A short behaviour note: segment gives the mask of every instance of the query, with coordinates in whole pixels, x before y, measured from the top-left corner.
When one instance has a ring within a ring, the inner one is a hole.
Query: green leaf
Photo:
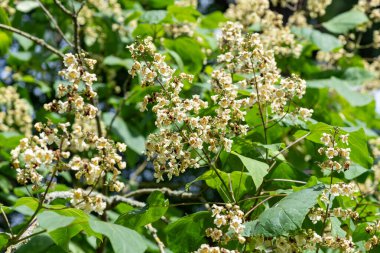
[[[30,0],[26,0],[28,1],[21,1],[17,3],[16,8],[18,11],[22,12],[27,13],[38,7],[39,7],[39,3],[36,1]]]
[[[15,33],[14,32],[13,36],[18,42],[24,50],[28,50],[33,45],[33,41],[29,40],[31,39],[25,38],[25,37]]]
[[[166,8],[168,6],[174,3],[174,0],[147,0],[143,1],[146,2],[151,8],[158,9]]]
[[[25,244],[20,247],[17,251],[17,253],[32,253],[30,252],[37,253],[67,253],[65,250],[58,246],[54,244],[53,240],[51,238],[44,234],[45,235],[41,235],[33,236],[31,240]]]
[[[40,226],[44,228],[49,232],[62,227],[65,227],[72,223],[75,219],[74,217],[69,217],[57,214],[56,212],[52,211],[45,211],[37,215],[37,219]]]
[[[356,84],[348,82],[350,81],[340,79],[335,77],[331,77],[330,79],[308,80],[307,83],[307,87],[314,88],[330,88],[334,89],[339,95],[343,97],[353,106],[363,106],[369,104],[373,100],[373,96],[366,94],[360,93],[353,84]]]
[[[145,207],[133,210],[127,213],[123,214],[119,216],[115,223],[121,225],[131,228],[137,228],[156,221],[160,219],[166,212],[169,206],[169,201],[164,198],[164,194],[160,191],[156,191],[151,193],[147,200],[147,203]]]
[[[210,14],[203,16],[201,20],[201,26],[205,28],[211,29],[215,29],[218,28],[220,23],[227,21],[227,19],[223,14],[223,13],[219,11],[215,11]]]
[[[203,63],[204,55],[201,50],[201,47],[195,39],[187,37],[181,37],[173,40],[167,39],[165,40],[164,44],[167,48],[176,52],[181,58],[185,66],[185,71],[193,73],[198,73],[202,69]]]
[[[131,68],[133,64],[133,60],[131,59],[122,59],[118,57],[111,55],[104,58],[103,62],[105,65],[112,66],[119,66],[123,67],[128,70],[131,69]]]
[[[168,50],[168,52],[173,59],[174,59],[177,64],[178,67],[180,71],[184,71],[184,64],[181,58],[176,52],[172,50]]]
[[[31,52],[25,51],[26,52],[19,51],[15,51],[17,52],[11,52],[10,55],[10,59],[7,60],[9,61],[23,63],[27,62],[31,59],[32,55]]]
[[[89,215],[83,211],[78,209],[70,208],[64,209],[54,210],[54,212],[61,216],[66,217],[71,217],[75,219],[72,223],[65,227],[58,228],[53,231],[49,232],[50,236],[56,244],[67,250],[69,245],[70,239],[79,233],[79,232],[84,231],[88,237],[93,236],[100,239],[102,235],[93,231],[89,224]]]
[[[364,81],[374,79],[374,74],[362,68],[356,67],[351,67],[347,69],[346,69],[343,75],[343,79],[348,80],[356,85],[361,85]]]
[[[245,194],[254,192],[254,184],[252,178],[248,173],[240,171],[234,171],[230,173],[222,172],[224,171],[217,170],[223,181],[225,185],[232,189],[234,194],[234,198],[237,200],[241,199]],[[217,190],[222,198],[227,202],[231,202],[230,196],[227,191],[222,182],[214,170],[209,170],[191,182],[186,185],[187,191],[191,185],[197,181],[204,180],[209,187]]]
[[[365,13],[361,12],[362,11],[352,9],[352,10],[343,13],[333,18],[326,22],[322,23],[322,26],[326,28],[329,31],[338,34],[346,33],[357,26],[368,21],[368,18]]]
[[[17,200],[13,206],[13,209],[23,214],[28,215],[32,215],[37,208],[38,206],[38,200],[34,198],[30,197],[25,197],[17,199]]]
[[[135,131],[131,131],[133,130],[128,126],[124,120],[119,117],[116,117],[112,126],[112,131],[122,139],[124,143],[128,144],[128,148],[134,151],[138,154],[142,154],[144,152],[145,148],[145,138],[140,134]],[[114,115],[113,113],[104,113],[103,115],[103,119],[106,125],[110,125],[110,123]]]
[[[134,30],[132,34],[135,37],[147,37],[145,36],[157,37],[158,33],[159,34],[162,30],[163,32],[162,25],[158,24],[149,24],[146,23],[142,24],[138,24],[138,25]]]
[[[350,159],[354,162],[368,169],[371,168],[373,160],[369,153],[367,143],[367,137],[363,129],[341,128],[340,133],[343,134],[349,133],[348,146],[351,148]],[[317,123],[309,126],[310,134],[305,138],[311,141],[316,143],[323,144],[320,139],[323,133],[329,133],[333,131],[334,127],[321,122]],[[306,131],[296,131],[295,137],[304,135]]]
[[[137,86],[135,86],[130,92],[126,101],[126,103],[137,103],[141,102],[146,95],[151,94],[160,90],[162,88],[159,86],[152,86],[142,87],[139,85]]]
[[[205,236],[205,230],[208,228],[213,226],[211,217],[210,212],[202,211],[183,217],[168,225],[165,230],[166,234],[166,239],[168,244],[168,248],[175,253],[190,252],[197,250],[202,243],[206,243]]]
[[[361,127],[360,129],[356,131],[352,131],[345,129],[343,129],[350,133],[349,134],[349,138],[348,142],[351,149],[350,159],[354,162],[355,162],[364,167],[365,168],[371,168],[373,161],[373,160],[369,153],[367,143],[367,138],[365,132]]]
[[[89,221],[90,226],[94,231],[107,236],[111,243],[114,252],[133,253],[144,253],[147,247],[142,236],[135,231],[117,224],[109,223],[101,221],[93,220]]]
[[[12,149],[19,145],[20,140],[24,137],[24,136],[17,132],[9,131],[7,132],[1,132],[0,135],[0,147],[3,148]]]
[[[291,29],[293,33],[294,33],[298,36],[304,38],[308,40],[314,44],[320,49],[327,52],[332,51],[332,50],[343,46],[339,39],[332,35],[325,33],[320,32],[320,31],[305,27],[306,28],[298,27],[292,27]]]
[[[331,234],[334,236],[340,237],[341,238],[346,236],[346,232],[341,228],[341,224],[340,220],[336,217],[330,217],[331,227]]]
[[[359,176],[368,171],[367,169],[357,164],[353,163],[350,166],[349,170],[345,171],[344,174],[345,178],[349,180],[351,180]]]
[[[7,31],[0,29],[0,56],[6,54],[12,42],[11,33]],[[0,8],[0,24],[9,25],[10,25],[10,23],[7,14],[3,8],[1,6]]]
[[[197,21],[197,18],[201,16],[201,13],[192,7],[190,6],[181,6],[173,5],[168,7],[168,13],[167,17],[164,21],[176,23],[181,22],[193,22],[193,23]]]
[[[310,208],[314,206],[317,202],[318,197],[324,188],[322,184],[317,186],[296,192],[290,194],[281,200],[274,206],[266,210],[259,216],[257,220],[245,223],[246,228],[244,234],[248,236],[253,236],[262,235],[270,237],[285,235],[287,235],[291,232],[301,229],[303,221],[308,213]]]
[[[163,10],[150,10],[152,11],[147,11],[141,16],[139,20],[143,23],[153,24],[157,24],[161,22],[166,16],[167,15],[167,11]]]
[[[75,223],[68,226],[56,229],[56,230],[49,232],[50,237],[51,237],[55,244],[59,245],[61,247],[66,250],[70,249],[69,248],[69,245],[70,239],[79,233],[83,230],[83,226],[80,224]]]
[[[230,152],[233,154],[237,156],[241,160],[245,167],[248,171],[250,176],[251,176],[256,187],[257,189],[262,183],[264,178],[268,173],[269,166],[265,163],[240,155],[235,152]]]
[[[4,233],[0,233],[0,250],[7,244],[10,237],[8,234]]]

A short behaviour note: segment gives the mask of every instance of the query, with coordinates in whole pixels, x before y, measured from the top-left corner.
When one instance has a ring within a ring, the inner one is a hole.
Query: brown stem
[[[7,25],[1,24],[0,25],[0,29],[2,29],[16,33],[26,38],[31,40],[36,43],[62,58],[64,57],[64,54],[60,52],[60,51],[49,44],[43,40],[30,34],[13,27]]]
[[[40,0],[37,0],[37,1],[40,5],[42,9],[45,13],[48,18],[49,18],[51,22],[54,26],[57,31],[61,36],[64,41],[69,44],[69,46],[73,47],[73,45],[65,36],[63,32],[60,28],[58,24],[52,15],[49,11]]]

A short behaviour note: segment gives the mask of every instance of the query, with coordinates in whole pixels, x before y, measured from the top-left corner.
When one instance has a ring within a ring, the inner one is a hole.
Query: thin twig
[[[10,31],[18,34],[24,37],[33,41],[43,47],[54,53],[62,58],[64,57],[64,54],[60,52],[60,51],[43,40],[30,34],[13,27],[7,25],[1,24],[0,25],[0,29],[2,29]]]
[[[130,81],[132,76],[130,75],[129,74],[127,78],[124,82],[122,88],[123,98],[121,99],[117,109],[116,110],[114,116],[112,118],[108,127],[108,133],[112,128],[113,124],[117,117],[120,113],[123,105],[127,99],[126,89],[127,85]]]
[[[143,172],[146,167],[148,162],[145,159],[144,162],[140,164],[131,176],[130,179],[130,181],[134,182],[136,181],[138,176]]]
[[[73,45],[65,36],[63,32],[60,28],[58,24],[55,19],[49,11],[43,4],[40,0],[37,0],[43,10],[48,18],[49,18],[51,22],[54,26],[57,31],[61,36],[63,40],[67,43],[68,43],[69,46],[73,47]]]
[[[159,249],[160,253],[165,253],[165,249],[164,251],[165,246],[158,236],[157,234],[157,230],[150,224],[146,224],[148,225],[145,225],[145,228],[150,232],[156,243]]]
[[[248,215],[261,205],[270,199],[276,196],[270,196],[266,198],[252,208],[244,215],[245,218],[249,216]]]
[[[297,180],[287,179],[282,179],[278,178],[280,179],[274,178],[276,179],[270,179],[266,180],[266,182],[271,181],[286,182],[290,182],[302,184],[306,184],[307,182]]]
[[[9,230],[13,237],[13,233],[12,228],[6,215],[1,205],[0,208],[0,209],[4,219],[7,225]]]
[[[16,243],[19,243],[25,240],[27,240],[35,236],[46,232],[48,230],[44,229],[40,231],[29,235],[25,237],[20,238]]]
[[[54,0],[55,3],[63,12],[71,17],[73,17],[73,13],[69,10],[62,4],[60,0]]]
[[[177,190],[173,190],[169,188],[165,187],[161,188],[145,188],[136,190],[125,195],[123,196],[127,198],[134,196],[152,193],[152,192],[157,191],[159,191],[169,196],[184,198],[195,198],[199,196],[193,194],[193,193],[182,191]]]
[[[272,157],[272,161],[273,160],[278,156],[281,154],[282,154],[291,147],[299,142],[304,139],[312,133],[310,132],[306,134],[298,139],[291,143],[283,149],[276,154],[276,155]]]

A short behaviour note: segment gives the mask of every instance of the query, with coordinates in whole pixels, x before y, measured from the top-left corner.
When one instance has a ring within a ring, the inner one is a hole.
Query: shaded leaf
[[[64,216],[58,214],[53,211],[45,211],[37,215],[37,219],[40,226],[44,228],[49,232],[62,227],[65,227],[72,223],[75,219],[74,217],[70,217]]]
[[[370,95],[361,93],[357,90],[355,86],[351,85],[349,81],[340,79],[335,77],[331,77],[330,79],[310,80],[307,81],[307,86],[311,88],[330,88],[335,89],[337,93],[343,97],[353,106],[363,106],[369,104],[373,99],[374,98]]]
[[[109,223],[101,221],[94,220],[90,220],[89,223],[91,228],[96,232],[107,236],[111,243],[114,252],[133,253],[144,253],[147,247],[141,235],[135,231],[117,224]]]
[[[232,152],[232,154],[236,155],[242,162],[248,171],[250,176],[251,176],[256,187],[257,188],[262,184],[264,177],[268,174],[268,170],[269,168],[268,164],[255,160],[251,158],[240,155],[235,152]]]
[[[208,227],[212,227],[212,219],[210,213],[205,211],[202,211],[180,218],[174,222],[168,225],[165,230],[168,246],[174,253],[191,252],[197,250],[202,243],[206,243],[205,236],[205,231]]]
[[[254,184],[252,178],[248,173],[239,171],[235,171],[228,173],[218,170],[218,172],[222,179],[225,185],[226,185],[232,189],[235,199],[238,200],[246,194],[249,193],[254,193],[254,188],[255,190]],[[203,174],[193,181],[186,185],[186,190],[194,183],[201,180],[204,180],[208,186],[212,188],[217,190],[222,198],[227,202],[231,201],[229,194],[225,188],[222,182],[214,170],[208,170]]]
[[[127,213],[123,214],[119,216],[115,223],[121,225],[131,228],[137,228],[156,221],[160,219],[166,212],[169,206],[169,201],[164,198],[164,194],[160,191],[156,191],[151,193],[147,200],[147,203],[145,207],[133,210]]]
[[[156,24],[160,23],[166,16],[167,15],[167,11],[163,10],[150,10],[152,11],[147,11],[141,16],[139,20],[143,23]]]
[[[31,0],[27,0],[25,1],[21,1],[17,3],[16,8],[18,11],[22,12],[27,13],[38,7],[39,7],[39,3],[36,1]]]
[[[303,221],[308,213],[310,208],[314,206],[317,202],[318,197],[324,188],[322,184],[317,186],[292,193],[285,197],[272,207],[266,210],[259,216],[257,220],[245,223],[246,228],[244,233],[248,236],[253,236],[262,235],[270,237],[283,235],[287,235],[291,232],[301,229]]]
[[[322,26],[325,27],[328,31],[339,34],[344,33],[345,33],[359,25],[368,21],[366,14],[358,10],[352,10],[342,13],[326,22],[322,23]]]
[[[128,144],[128,148],[136,152],[136,153],[141,154],[145,149],[145,138],[140,134],[135,131],[131,131],[133,130],[128,126],[124,120],[117,116],[113,123],[112,127],[112,131],[122,139],[124,143]],[[110,125],[110,123],[113,117],[113,113],[104,113],[103,116],[104,121],[106,125]]]
[[[131,68],[133,64],[133,60],[131,59],[122,59],[118,57],[111,55],[104,58],[103,62],[105,65],[114,66],[121,66],[125,68],[126,69],[131,69]]]
[[[291,29],[293,33],[294,33],[298,36],[304,38],[308,40],[314,44],[320,49],[327,52],[332,51],[332,50],[343,46],[339,39],[334,36],[330,34],[320,32],[320,31],[305,27],[292,27]]]

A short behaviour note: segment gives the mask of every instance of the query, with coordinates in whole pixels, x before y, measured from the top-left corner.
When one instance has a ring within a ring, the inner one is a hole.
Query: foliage
[[[380,248],[379,189],[380,125],[376,95],[380,85],[380,6],[378,1],[256,0],[238,0],[224,9],[218,9],[216,4],[207,9],[192,0],[2,0],[0,5],[0,249],[5,252],[319,252],[378,252]]]

